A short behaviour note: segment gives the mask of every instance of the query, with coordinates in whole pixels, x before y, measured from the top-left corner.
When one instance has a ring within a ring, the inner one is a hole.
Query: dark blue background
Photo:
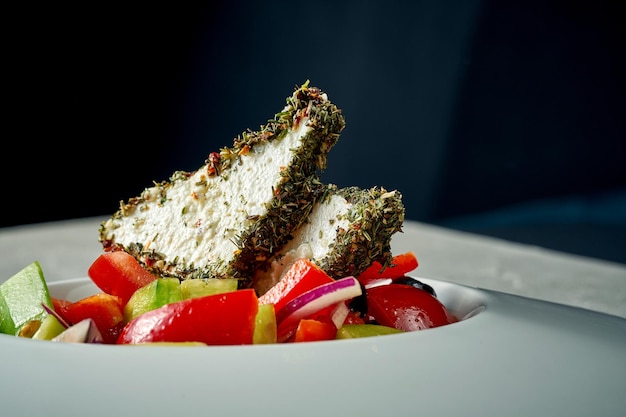
[[[120,201],[137,195],[154,180],[166,180],[173,171],[199,168],[209,152],[228,145],[245,128],[255,129],[279,111],[295,86],[306,81],[323,89],[345,114],[347,127],[331,155],[322,179],[342,185],[381,186],[402,191],[409,218],[626,263],[626,173],[624,15],[615,2],[383,1],[328,1],[301,2],[225,1],[193,6],[177,5],[106,7],[102,6],[18,8],[5,16],[12,24],[3,66],[8,68],[4,140],[3,180],[7,191],[2,226],[114,213]]]

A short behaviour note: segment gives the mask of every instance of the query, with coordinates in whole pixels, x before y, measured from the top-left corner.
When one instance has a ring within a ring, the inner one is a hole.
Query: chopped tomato
[[[301,258],[296,261],[287,271],[280,281],[259,298],[259,303],[262,304],[274,303],[277,314],[283,306],[297,296],[305,292],[324,284],[335,281],[330,276],[310,260],[305,258]]]
[[[327,307],[321,309],[306,318],[330,323],[333,323],[332,317],[335,312],[339,307],[336,303]]]
[[[55,312],[59,313],[60,314],[61,310],[71,304],[72,302],[68,300],[52,297],[51,298]]]
[[[294,336],[298,328],[303,320],[311,320],[317,322],[321,322],[329,324],[334,327],[336,332],[337,328],[334,323],[332,317],[338,307],[336,304],[321,309],[307,317],[296,321],[284,320],[277,324],[277,342],[293,342]]]
[[[256,315],[258,311],[258,299],[253,289],[242,289],[225,293],[192,298],[169,304],[147,312],[130,321],[123,329],[117,341],[120,344],[132,344],[152,342],[200,342],[210,345],[233,345],[252,344],[254,335]]]
[[[365,324],[365,321],[366,322],[364,317],[362,317],[361,313],[353,311],[349,311],[347,316],[344,322],[344,324]]]
[[[126,304],[134,292],[138,289],[158,278],[146,270],[142,266],[133,256],[123,251],[114,251],[101,254],[92,264],[88,270],[88,274],[92,281],[103,291],[108,294],[120,297],[122,301],[122,306]]]
[[[383,265],[379,262],[375,261],[362,273],[356,278],[364,285],[376,279],[391,278],[399,278],[414,270],[418,267],[418,261],[415,255],[412,251],[411,251],[394,256],[391,265],[383,269]]]
[[[124,316],[120,298],[115,296],[104,293],[98,293],[71,303],[64,302],[58,305],[57,313],[71,325],[78,323],[87,318],[93,319],[97,327],[104,339],[105,343],[114,343],[123,324]]]
[[[331,340],[335,339],[338,330],[332,322],[321,321],[312,319],[302,319],[299,323],[294,336],[294,342],[307,342],[314,341]]]
[[[456,321],[454,317],[438,299],[425,291],[405,284],[391,284],[369,288],[366,292],[369,318],[382,325],[405,331],[412,331],[426,329],[445,325]]]

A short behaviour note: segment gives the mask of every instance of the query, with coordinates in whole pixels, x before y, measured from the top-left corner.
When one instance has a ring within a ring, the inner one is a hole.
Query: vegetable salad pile
[[[382,265],[376,262],[357,277],[333,279],[308,259],[299,259],[292,264],[279,282],[266,293],[259,297],[253,289],[237,289],[237,279],[192,279],[180,281],[176,278],[157,277],[143,268],[134,257],[123,251],[102,253],[88,269],[88,276],[101,291],[76,301],[52,297],[39,264],[34,262],[0,285],[0,333],[29,338],[66,342],[117,344],[235,345],[306,342],[373,336],[420,330],[449,324],[458,321],[439,300],[432,287],[406,275],[419,266],[415,254],[409,252],[394,256],[392,264],[383,270]]]

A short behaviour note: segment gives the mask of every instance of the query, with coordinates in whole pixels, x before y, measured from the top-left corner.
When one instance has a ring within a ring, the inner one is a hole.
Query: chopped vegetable
[[[301,319],[296,330],[293,342],[306,342],[327,340],[331,340],[335,339],[337,332],[336,326],[332,323],[309,319]]]
[[[274,303],[277,313],[286,304],[294,298],[303,293],[321,285],[334,282],[334,280],[310,260],[305,258],[300,258],[290,267],[280,281],[258,299],[260,304]]]
[[[317,312],[322,309],[353,298],[357,296],[361,295],[361,287],[358,281],[353,277],[345,278],[321,285],[297,296],[281,308],[277,310],[276,314],[278,323],[285,321],[294,321],[302,319]]]
[[[108,294],[120,297],[124,306],[136,290],[157,279],[157,277],[146,270],[142,266],[134,257],[123,251],[115,251],[101,254],[92,264],[88,270],[88,274],[92,281],[103,291]]]
[[[117,342],[121,344],[155,342],[200,342],[212,345],[231,345],[252,344],[258,308],[258,299],[253,289],[243,289],[231,292],[188,299],[178,302],[169,304],[136,317],[125,326],[120,335]]]
[[[418,261],[413,251],[408,252],[393,256],[391,265],[387,266],[386,268],[380,263],[375,261],[362,273],[358,277],[359,281],[365,285],[374,280],[388,278],[399,278],[418,268]]]
[[[123,308],[125,322],[128,322],[138,316],[148,311],[153,310],[167,304],[180,301],[183,299],[180,282],[177,278],[161,278],[153,281],[135,291],[129,300]]]
[[[269,344],[277,342],[277,327],[275,313],[273,304],[263,304],[259,305],[257,314],[255,320],[255,324],[253,338],[253,344]]]
[[[456,320],[439,300],[426,291],[404,284],[389,284],[366,289],[369,320],[382,325],[405,331],[421,330],[450,324]]]
[[[283,342],[289,339],[297,328],[301,320],[308,318],[315,315],[318,321],[327,322],[333,325],[336,329],[341,326],[347,315],[348,310],[344,302],[357,296],[361,295],[361,287],[358,281],[353,277],[348,277],[321,285],[301,294],[290,301],[276,312],[276,318],[278,325],[278,341]],[[323,317],[327,317],[325,321]]]
[[[0,285],[0,333],[19,335],[24,330],[23,336],[30,337],[35,333],[42,321],[48,315],[43,306],[54,307],[49,292],[40,264],[35,261],[18,272]]]
[[[114,343],[124,323],[124,317],[123,308],[119,297],[103,293],[97,293],[66,305],[57,312],[67,323],[74,325],[88,318],[93,320],[94,324],[99,330],[103,338],[105,343]]]
[[[57,336],[52,339],[52,341],[74,343],[103,343],[104,341],[93,319],[87,318],[72,326],[65,330]]]
[[[341,327],[337,332],[336,339],[344,339],[366,337],[378,336],[391,334],[402,333],[403,331],[396,328],[377,324],[367,323],[362,324],[347,324]]]
[[[193,298],[203,296],[217,294],[237,290],[239,281],[234,278],[225,278],[221,279],[188,279],[181,282],[180,285],[181,294],[183,299]]]
[[[67,328],[58,319],[54,314],[48,314],[41,323],[37,331],[33,334],[32,338],[35,339],[47,340],[51,340],[63,332]]]

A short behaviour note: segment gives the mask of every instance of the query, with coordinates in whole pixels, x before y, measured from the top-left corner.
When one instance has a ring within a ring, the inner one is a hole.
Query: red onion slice
[[[322,309],[338,303],[346,301],[362,294],[362,290],[359,281],[353,277],[346,277],[317,287],[301,294],[283,306],[276,314],[277,323],[279,324],[286,320],[293,321],[297,321],[307,317],[317,312]],[[337,321],[341,318],[337,316]]]
[[[344,323],[349,314],[350,310],[346,302],[339,302],[333,312],[331,318],[337,329],[339,329]]]
[[[69,327],[60,334],[51,340],[57,342],[80,343],[103,343],[103,338],[96,325],[93,319],[87,318]]]
[[[42,306],[47,313],[54,316],[61,325],[66,329],[70,328],[70,324],[65,321],[55,310],[46,305],[47,304],[42,303]]]
[[[372,288],[378,286],[391,284],[394,281],[390,278],[382,278],[378,279],[375,279],[367,283],[365,286],[366,289]]]

